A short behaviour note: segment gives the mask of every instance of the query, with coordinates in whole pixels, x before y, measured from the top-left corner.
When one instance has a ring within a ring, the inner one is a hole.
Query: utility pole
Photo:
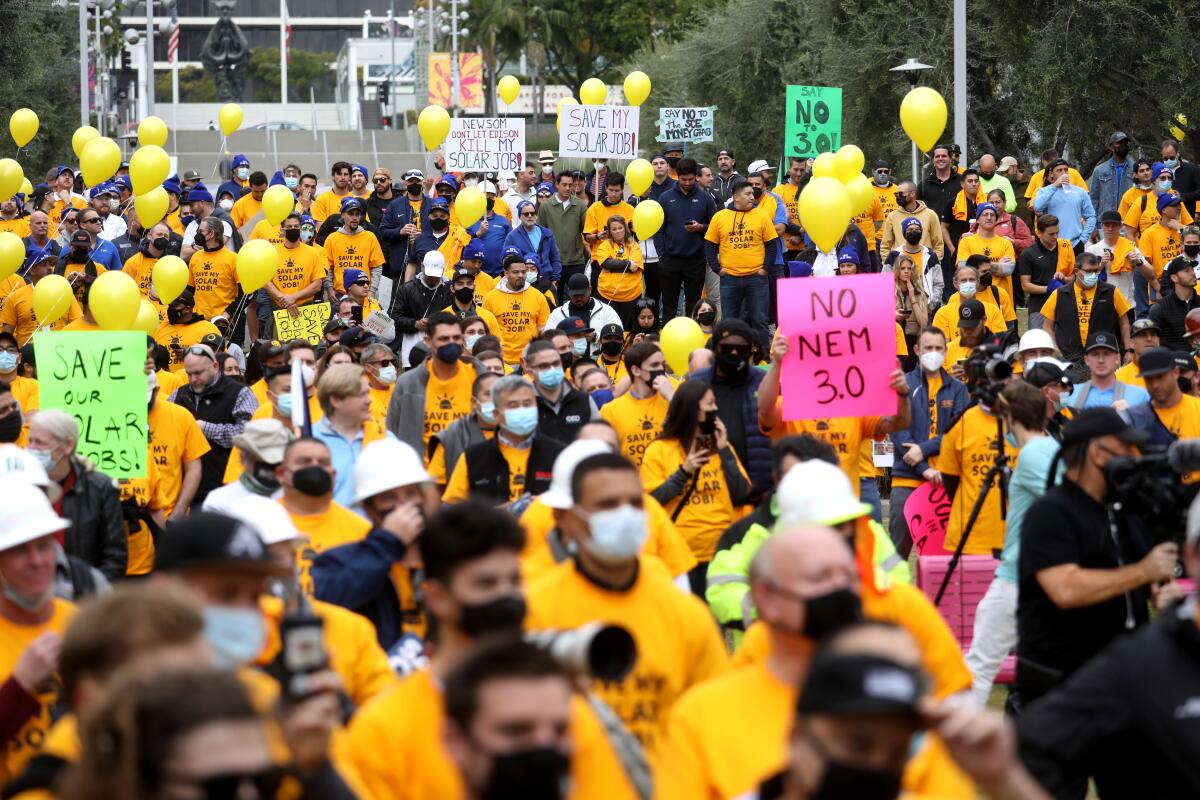
[[[954,0],[953,10],[954,48],[953,58],[954,68],[954,139],[961,151],[964,163],[970,163],[967,146],[967,134],[968,104],[967,93],[966,0]]]
[[[79,6],[78,41],[79,47],[79,86],[80,108],[80,127],[85,126],[89,124],[90,111],[88,73],[89,69],[87,12],[88,0],[78,0]]]
[[[144,93],[145,97],[145,103],[147,115],[155,114],[154,71],[155,58],[154,53],[154,0],[146,0],[146,29],[145,34],[146,38],[145,47],[146,73]]]

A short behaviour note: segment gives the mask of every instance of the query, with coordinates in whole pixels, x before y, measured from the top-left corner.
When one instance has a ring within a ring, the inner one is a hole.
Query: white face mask
[[[147,374],[147,404],[153,399],[154,393],[158,386],[156,371],[152,371]]]
[[[538,278],[538,272],[535,270],[531,271],[526,271],[526,286],[533,286],[536,282]]]
[[[393,365],[389,365],[380,368],[378,378],[383,384],[391,385],[395,383],[397,376],[397,368]]]
[[[974,297],[976,294],[976,283],[973,281],[963,281],[959,286],[959,291],[962,296],[969,299]]]
[[[936,351],[931,351],[920,354],[920,361],[922,368],[926,371],[931,373],[940,370],[944,363],[945,357],[944,353]]]
[[[589,514],[576,508],[576,513],[588,521],[590,529],[590,535],[583,545],[590,555],[604,563],[621,563],[636,557],[647,538],[646,511],[627,505],[623,505],[617,508],[600,511]]]
[[[233,206],[233,202],[230,198],[226,198],[221,200],[219,204],[221,208],[227,211],[231,210]]]
[[[477,186],[479,182],[477,178],[469,178],[464,181],[465,186],[472,187]]]
[[[305,229],[301,228],[301,240],[306,243],[311,242],[315,235],[315,231],[309,229]]]

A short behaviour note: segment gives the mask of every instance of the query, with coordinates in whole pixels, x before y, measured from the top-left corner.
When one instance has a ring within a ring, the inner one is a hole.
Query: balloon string
[[[35,329],[21,346],[23,347],[31,341],[34,335],[45,328],[49,328],[54,322],[44,322]],[[56,321],[59,315],[53,314],[53,313],[61,301],[61,297],[60,300],[54,303],[49,310],[51,312],[50,319]]]
[[[244,293],[230,322],[230,333],[232,334],[236,329],[239,319],[245,311],[249,300],[252,295],[257,293],[257,289],[255,292]]]

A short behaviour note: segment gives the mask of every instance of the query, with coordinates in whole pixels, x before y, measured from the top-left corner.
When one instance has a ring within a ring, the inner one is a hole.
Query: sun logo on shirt
[[[438,405],[440,410],[453,410],[453,405],[451,396],[447,394],[448,395],[440,395],[438,399]]]
[[[285,263],[286,267],[288,268],[292,268],[295,266],[295,262],[293,259],[289,258]]]
[[[512,311],[520,311],[521,307],[520,302],[513,302],[512,305]]]
[[[829,424],[824,420],[818,420],[816,427],[818,431],[829,431]]]
[[[524,487],[526,479],[525,474],[519,473],[513,476],[512,481],[515,487]]]
[[[352,256],[356,254],[356,247],[353,245],[349,245],[345,251],[345,255]]]
[[[655,425],[653,420],[650,416],[646,416],[642,418],[640,425],[643,431],[649,431],[654,429]]]

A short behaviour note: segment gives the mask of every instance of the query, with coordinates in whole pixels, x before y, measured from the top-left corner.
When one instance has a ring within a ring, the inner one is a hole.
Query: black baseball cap
[[[984,322],[986,315],[985,307],[981,301],[973,299],[961,301],[959,312],[959,320],[958,327],[963,328],[973,328],[978,326]]]
[[[1169,372],[1177,367],[1172,351],[1164,347],[1146,349],[1138,359],[1139,372],[1137,377],[1141,378],[1158,376]]]
[[[1182,256],[1178,256],[1169,262],[1164,268],[1164,275],[1169,276],[1181,271],[1188,269],[1193,269],[1193,264]]]
[[[927,690],[927,681],[919,671],[882,656],[859,653],[821,652],[812,659],[799,696],[796,712],[803,715],[857,716],[862,715],[891,715],[920,719],[919,703]]]
[[[1024,380],[1039,389],[1050,385],[1059,384],[1065,387],[1071,387],[1071,382],[1062,367],[1052,361],[1046,360],[1037,360],[1029,368],[1024,371]]]
[[[1115,210],[1109,210],[1102,213],[1099,220],[1101,224],[1108,223],[1121,223],[1122,219],[1121,214]]]
[[[344,320],[338,316],[334,316],[329,319],[323,331],[327,334],[341,329],[345,329],[349,328],[349,324]]]
[[[343,333],[338,342],[344,347],[354,347],[365,346],[375,342],[376,338],[373,334],[361,327],[353,327]]]
[[[576,273],[571,275],[567,282],[566,288],[568,296],[575,296],[587,293],[590,289],[590,283],[587,277],[581,273]]]
[[[222,514],[206,512],[194,512],[182,520],[169,523],[156,548],[155,567],[157,571],[175,572],[193,569],[211,568],[265,575],[285,575],[290,570],[269,560],[266,547],[258,533],[239,520]]]
[[[593,330],[582,318],[574,316],[569,316],[560,321],[556,326],[556,330],[566,333],[570,335],[585,333],[589,332]]]
[[[600,338],[601,340],[612,337],[623,337],[624,333],[622,327],[614,322],[603,326],[600,332]]]
[[[1062,447],[1077,444],[1110,435],[1115,436],[1122,441],[1132,444],[1142,444],[1149,436],[1147,431],[1131,428],[1115,409],[1107,406],[1100,406],[1079,411],[1066,425],[1063,430]]]
[[[1172,354],[1175,364],[1183,373],[1188,373],[1195,372],[1197,368],[1196,361],[1189,352],[1183,351],[1173,351]]]
[[[1120,349],[1119,345],[1115,336],[1111,333],[1103,331],[1097,331],[1090,334],[1087,339],[1085,346],[1085,353],[1090,352],[1095,349],[1106,348],[1119,353]]]

